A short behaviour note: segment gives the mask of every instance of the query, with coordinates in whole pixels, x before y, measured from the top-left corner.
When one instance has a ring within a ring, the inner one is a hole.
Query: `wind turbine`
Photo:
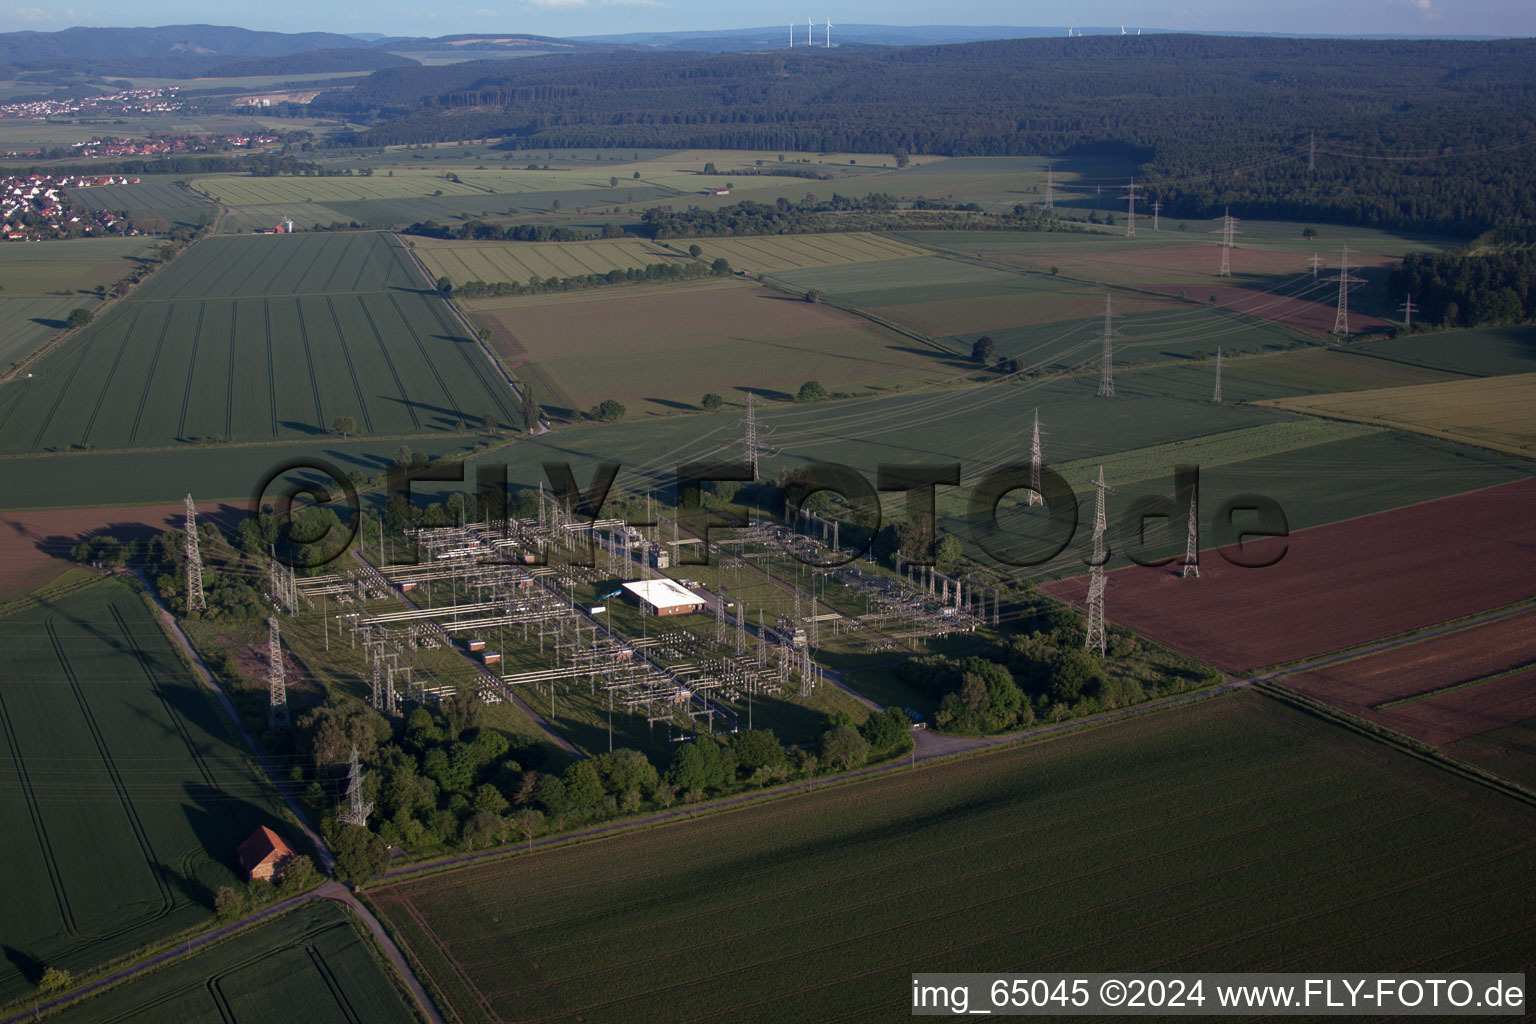
[[[830,49],[830,30],[833,26],[829,17],[826,23],[826,47]]]
[[[793,47],[794,31],[794,24],[792,21],[789,26],[789,43],[791,49]]]
[[[1121,35],[1123,36],[1127,35],[1124,25],[1122,25],[1121,28]]]
[[[808,17],[808,25],[807,46],[814,46],[813,41],[812,32],[814,25],[813,19]]]

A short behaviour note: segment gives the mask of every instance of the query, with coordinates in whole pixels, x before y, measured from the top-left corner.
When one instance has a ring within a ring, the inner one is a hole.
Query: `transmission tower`
[[[1053,174],[1052,167],[1047,164],[1046,171],[1046,182],[1044,204],[1044,208],[1048,210],[1054,210],[1054,197]]]
[[[351,751],[346,799],[347,803],[346,809],[337,815],[340,823],[364,827],[373,808],[373,803],[363,799],[363,777],[357,748],[354,744]]]
[[[1125,237],[1136,237],[1135,227],[1137,187],[1132,176],[1129,183],[1126,199],[1129,205],[1128,210],[1128,216]]]
[[[284,731],[290,728],[289,712],[287,703],[283,656],[280,637],[278,620],[275,616],[268,618],[269,632],[269,728],[273,731]]]
[[[1088,618],[1084,647],[1089,650],[1096,649],[1101,657],[1105,654],[1107,643],[1104,616],[1104,596],[1105,588],[1104,563],[1107,559],[1106,535],[1107,529],[1106,492],[1114,490],[1105,483],[1101,465],[1097,480],[1093,482],[1097,495],[1093,539],[1094,551],[1087,602]]]
[[[1315,131],[1309,134],[1308,166],[1309,172],[1315,172],[1315,164],[1316,148]]]
[[[1228,207],[1222,219],[1222,227],[1220,231],[1222,235],[1219,276],[1225,277],[1231,276],[1230,261],[1230,251],[1234,246],[1234,236],[1238,233],[1234,226],[1238,220],[1230,215],[1230,208]]]
[[[1341,251],[1341,260],[1338,275],[1329,281],[1337,280],[1339,286],[1335,324],[1333,330],[1334,334],[1347,335],[1349,331],[1347,298],[1349,285],[1355,283],[1363,283],[1363,279],[1354,276],[1349,273],[1348,255],[1350,251],[1346,245]]]
[[[1405,298],[1405,302],[1398,307],[1404,312],[1404,328],[1411,328],[1411,318],[1413,313],[1419,311],[1419,308],[1415,306],[1410,295]]]
[[[1186,552],[1181,575],[1182,578],[1198,578],[1199,574],[1198,561],[1198,525],[1196,492],[1192,486],[1190,494]]]
[[[1155,232],[1159,230],[1159,218],[1161,203],[1160,201],[1154,201],[1152,205],[1154,220],[1154,230]]]
[[[1101,377],[1097,393],[1097,397],[1112,397],[1116,394],[1113,379],[1113,339],[1118,336],[1112,325],[1111,298],[1107,293],[1102,337],[1103,349],[1101,369]]]
[[[772,450],[759,442],[757,424],[755,414],[755,394],[749,391],[747,395],[747,412],[743,420],[744,434],[741,443],[745,455],[751,467],[752,478],[755,483],[759,476],[759,458],[772,454]]]
[[[1216,357],[1216,371],[1213,398],[1212,400],[1214,404],[1222,404],[1223,400],[1222,391],[1222,350],[1219,345]]]
[[[206,601],[203,589],[202,576],[202,566],[197,537],[196,509],[190,492],[186,498],[186,534],[185,547],[187,602],[188,610],[206,610]]]
[[[1318,255],[1314,254],[1308,261],[1311,267],[1314,284],[1318,281],[1319,270],[1323,266],[1325,261]]]
[[[1029,506],[1039,505],[1043,503],[1041,475],[1043,460],[1038,409],[1036,407],[1034,415],[1034,425],[1030,459],[1031,481],[1031,489],[1028,501]]]

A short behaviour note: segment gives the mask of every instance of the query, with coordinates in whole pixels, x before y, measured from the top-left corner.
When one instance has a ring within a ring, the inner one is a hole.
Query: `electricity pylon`
[[[1238,219],[1231,216],[1229,206],[1222,219],[1223,224],[1220,230],[1222,235],[1219,276],[1225,277],[1231,276],[1230,261],[1230,251],[1234,246],[1234,236],[1238,233],[1234,226]]]
[[[1034,425],[1030,459],[1031,487],[1028,503],[1031,506],[1043,504],[1041,473],[1043,462],[1038,407],[1034,414]]]
[[[1339,286],[1335,324],[1333,330],[1334,334],[1346,335],[1349,333],[1347,296],[1350,284],[1363,283],[1363,279],[1354,276],[1349,273],[1348,255],[1350,251],[1346,244],[1341,251],[1341,259],[1338,276],[1327,280],[1337,281]]]
[[[1044,208],[1048,210],[1054,210],[1054,197],[1053,174],[1051,166],[1047,164],[1046,171],[1046,182],[1044,204]]]
[[[1107,527],[1106,493],[1113,490],[1104,480],[1103,469],[1100,465],[1098,479],[1092,483],[1097,492],[1093,540],[1094,550],[1087,601],[1088,616],[1085,637],[1085,649],[1097,650],[1101,658],[1106,654],[1107,642],[1104,614],[1104,597],[1105,587],[1104,564],[1108,556],[1106,541]]]
[[[287,731],[290,727],[289,711],[286,696],[283,655],[281,645],[278,621],[276,617],[269,617],[269,728],[273,731]]]
[[[1318,275],[1320,268],[1324,265],[1325,261],[1315,253],[1308,261],[1311,267],[1314,284],[1318,282]]]
[[[351,751],[347,793],[347,808],[338,815],[338,822],[365,828],[369,816],[373,808],[373,802],[363,800],[363,777],[357,748],[354,744]]]
[[[196,509],[190,492],[185,501],[186,521],[185,558],[186,566],[187,607],[189,611],[194,610],[204,611],[207,607],[202,582],[202,566],[197,537]]]
[[[744,453],[751,467],[752,479],[755,483],[759,478],[759,458],[772,454],[772,450],[759,442],[757,424],[755,413],[755,394],[749,391],[747,395],[747,413],[742,421],[744,432],[741,444]]]
[[[1135,225],[1137,192],[1134,178],[1131,177],[1126,200],[1129,204],[1128,215],[1125,237],[1136,237]]]
[[[1112,325],[1111,298],[1107,293],[1102,336],[1103,346],[1101,369],[1101,377],[1096,397],[1112,397],[1116,394],[1113,379],[1113,341],[1117,334]]]
[[[1213,398],[1212,400],[1214,404],[1222,404],[1223,400],[1222,389],[1222,349],[1219,345],[1216,357],[1216,371]]]
[[[1180,578],[1198,578],[1199,574],[1198,561],[1198,531],[1197,500],[1195,490],[1191,488],[1188,520],[1186,553]]]
[[[1404,325],[1405,329],[1411,329],[1411,318],[1413,313],[1419,311],[1419,308],[1414,304],[1410,295],[1406,297],[1404,302],[1398,308],[1404,312]]]

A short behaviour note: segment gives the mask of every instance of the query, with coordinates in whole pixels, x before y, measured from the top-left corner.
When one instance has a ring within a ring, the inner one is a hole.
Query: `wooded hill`
[[[961,155],[1120,155],[1139,165],[1148,191],[1173,217],[1209,217],[1229,203],[1238,217],[1285,217],[1473,234],[1499,223],[1536,219],[1536,175],[1519,147],[1536,139],[1535,41],[1376,41],[1152,35],[1011,40],[947,46],[713,55],[619,52],[385,70],[315,101],[320,109],[386,121],[340,142],[368,146],[514,135],[515,146],[737,148]],[[1309,139],[1317,133],[1316,172],[1307,167]]]

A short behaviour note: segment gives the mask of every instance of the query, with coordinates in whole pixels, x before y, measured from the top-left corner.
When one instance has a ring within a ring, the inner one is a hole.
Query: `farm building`
[[[247,871],[249,880],[262,880],[271,881],[280,878],[286,865],[295,855],[291,847],[271,829],[263,826],[240,845],[238,855],[240,866]]]
[[[663,578],[624,583],[623,588],[646,612],[660,616],[666,616],[697,613],[704,609],[705,603],[702,598],[672,580]]]

